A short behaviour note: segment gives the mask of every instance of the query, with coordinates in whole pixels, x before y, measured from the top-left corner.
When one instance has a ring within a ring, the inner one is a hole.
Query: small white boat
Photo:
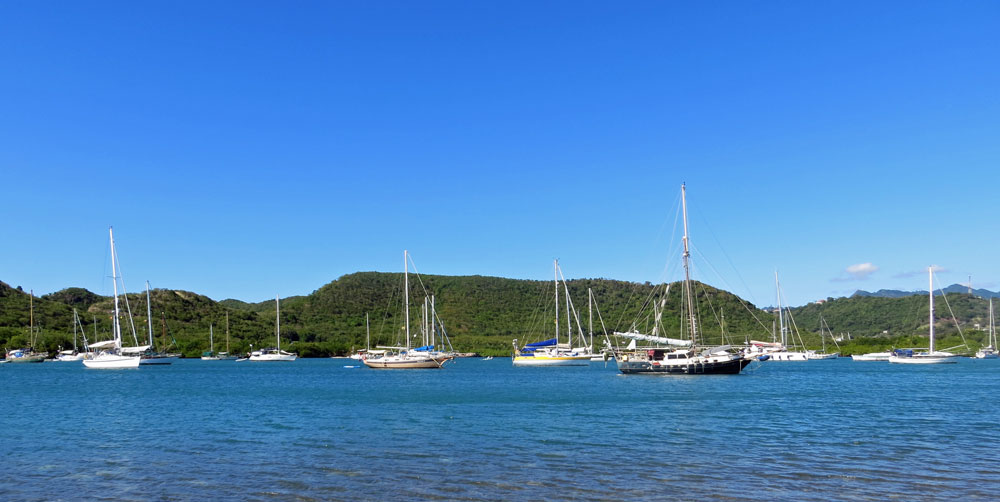
[[[276,333],[277,347],[258,350],[251,352],[249,360],[253,362],[288,362],[297,360],[297,354],[284,351],[280,349],[280,306],[279,297],[276,295]]]

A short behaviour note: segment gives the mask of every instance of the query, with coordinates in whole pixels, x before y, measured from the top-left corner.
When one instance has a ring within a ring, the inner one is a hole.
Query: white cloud
[[[869,262],[857,264],[848,266],[845,271],[851,277],[856,280],[865,280],[880,268]]]

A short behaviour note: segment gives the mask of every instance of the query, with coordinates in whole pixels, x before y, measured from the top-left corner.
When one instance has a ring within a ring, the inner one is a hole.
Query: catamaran
[[[284,351],[281,350],[280,343],[280,304],[279,297],[276,295],[276,334],[277,348],[269,348],[253,351],[249,357],[249,361],[256,362],[281,362],[296,361],[297,354]]]
[[[685,187],[682,183],[681,192],[684,231],[683,244],[683,263],[685,278],[683,283],[688,329],[690,339],[685,341],[687,346],[674,349],[662,348],[636,348],[634,338],[629,348],[615,352],[619,370],[626,374],[738,374],[752,361],[733,351],[730,345],[714,346],[706,346],[699,343],[695,310],[690,277],[688,224]]]
[[[943,351],[935,351],[934,300],[933,271],[933,267],[928,268],[929,276],[929,349],[925,352],[914,352],[911,350],[896,350],[888,359],[890,363],[907,364],[952,364],[957,362],[957,355]]]
[[[563,276],[563,288],[565,292],[567,328],[567,338],[566,343],[559,343],[560,336],[559,331],[560,324],[559,313],[559,292],[560,288],[559,279],[562,274],[557,260],[554,261],[555,307],[555,337],[550,339],[532,343],[526,343],[523,347],[519,347],[516,338],[513,343],[514,349],[511,362],[516,366],[588,366],[593,355],[589,347],[582,344],[577,347],[573,347],[573,335],[572,322],[575,312],[566,282]],[[585,340],[578,318],[576,324],[580,341]]]
[[[83,360],[83,364],[88,368],[99,369],[111,369],[138,368],[141,358],[137,355],[122,354],[122,339],[118,291],[119,271],[119,266],[115,249],[112,229],[109,226],[109,234],[111,250],[112,274],[114,289],[114,308],[112,328],[113,340],[93,344],[88,348],[100,350],[90,358]]]

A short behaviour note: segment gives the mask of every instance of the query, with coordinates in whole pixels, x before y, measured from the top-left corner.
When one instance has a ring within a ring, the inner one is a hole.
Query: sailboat
[[[780,348],[777,350],[772,350],[768,352],[770,361],[805,361],[809,360],[809,354],[803,350],[788,350],[789,343],[788,342],[790,332],[795,325],[789,310],[786,315],[786,308],[782,305],[780,284],[777,271],[775,271],[775,283],[777,292],[778,322],[780,330]]]
[[[33,290],[29,292],[29,347],[21,349],[15,349],[7,351],[5,361],[15,363],[42,363],[47,357],[49,353],[36,352],[34,348],[37,342],[33,319]]]
[[[567,327],[567,343],[559,343],[559,296],[561,271],[558,260],[554,260],[555,308],[555,337],[550,339],[532,343],[526,343],[523,347],[519,347],[516,338],[513,343],[514,351],[512,358],[513,366],[588,366],[593,355],[588,347],[573,347],[572,317],[575,313],[564,276],[563,287],[565,292]],[[577,326],[579,338],[583,339],[582,329],[577,318]]]
[[[738,374],[752,361],[733,351],[731,346],[725,345],[712,347],[699,344],[689,268],[689,248],[688,225],[685,185],[682,184],[681,191],[684,231],[682,256],[685,275],[684,284],[684,295],[690,339],[688,346],[674,349],[658,348],[651,349],[635,348],[616,351],[616,357],[619,370],[626,374]]]
[[[220,360],[220,356],[214,352],[214,348],[213,327],[210,323],[210,350],[202,353],[201,360]]]
[[[293,361],[297,359],[297,354],[284,351],[281,350],[280,343],[280,306],[279,297],[276,295],[276,332],[277,348],[267,348],[252,352],[248,361],[260,362],[281,361]]]
[[[109,226],[109,234],[111,250],[112,274],[114,289],[114,304],[113,325],[112,329],[113,339],[105,342],[101,342],[90,345],[89,349],[99,349],[100,351],[88,359],[84,359],[83,363],[87,368],[100,369],[111,369],[138,368],[141,358],[137,355],[122,354],[122,339],[118,292],[119,268],[112,230]]]
[[[408,276],[409,262],[408,251],[404,250],[404,288],[403,292],[404,304],[405,334],[405,346],[379,346],[380,349],[387,349],[387,352],[377,355],[366,355],[361,361],[368,367],[378,369],[438,369],[452,357],[441,353],[433,354],[434,344],[426,344],[421,347],[411,349],[410,341],[409,281]]]
[[[56,361],[65,362],[71,362],[83,360],[86,355],[78,350],[77,339],[78,327],[82,333],[82,325],[80,322],[77,309],[73,308],[73,327],[74,331],[73,336],[73,349],[60,350],[55,359]]]
[[[990,320],[989,325],[989,330],[987,346],[982,348],[976,353],[975,357],[979,359],[998,359],[997,346],[997,337],[995,329],[992,298],[990,298],[989,309]]]
[[[934,318],[934,298],[933,275],[933,267],[928,268],[929,276],[929,348],[927,352],[919,352],[915,353],[911,350],[896,350],[889,358],[889,363],[908,364],[948,364],[957,362],[957,355],[943,351],[935,351]]]
[[[178,355],[157,351],[154,344],[151,315],[150,287],[148,280],[146,282],[147,317],[148,325],[148,345],[139,347],[127,347],[123,350],[128,353],[134,352],[139,353],[141,358],[140,365],[168,365],[177,361]]]
[[[824,326],[828,332],[829,330],[831,340],[836,344],[836,339],[834,339],[833,334],[822,315],[820,318],[820,334],[822,345],[822,350],[818,352],[814,350],[807,350],[807,358],[810,360],[822,360],[835,359],[839,357],[839,352],[827,353],[826,348]]]

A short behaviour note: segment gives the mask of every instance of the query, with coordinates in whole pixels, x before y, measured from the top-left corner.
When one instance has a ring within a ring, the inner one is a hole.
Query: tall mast
[[[430,338],[430,344],[432,347],[436,347],[436,339],[435,335],[436,333],[435,326],[436,320],[435,299],[434,295],[431,295],[430,303],[431,309],[430,324],[429,322],[431,340]]]
[[[990,321],[989,327],[990,333],[990,339],[988,344],[996,348],[996,338],[994,321],[993,310],[993,305],[992,298],[991,296],[989,305]]]
[[[588,287],[588,325],[590,341],[590,349],[593,353],[593,336],[592,313],[592,308],[593,300],[592,289]]]
[[[783,320],[784,319],[782,302],[781,301],[781,293],[777,270],[775,272],[775,280],[777,296],[778,316],[782,346],[787,348],[787,340],[786,331]]]
[[[934,341],[934,304],[933,281],[933,266],[928,267],[929,277],[929,321],[930,325],[929,330],[929,354],[933,355],[935,342]]]
[[[33,290],[29,290],[29,343],[33,350],[35,343],[35,333],[33,327]]]
[[[276,329],[277,349],[280,355],[280,306],[279,297],[280,296],[276,295]]]
[[[429,343],[429,322],[428,324],[429,316],[429,299],[425,294],[423,309],[422,308],[423,318],[423,346],[427,346]]]
[[[406,346],[407,352],[410,347],[410,327],[409,310],[408,287],[408,251],[404,249],[404,293],[405,315],[405,324]]]
[[[570,295],[568,289],[568,284],[563,276],[563,281],[565,297],[567,328],[568,346],[572,349],[572,326],[571,319],[573,314],[570,307],[571,304],[570,299]],[[578,325],[579,328],[579,322]]]
[[[78,316],[76,307],[73,310],[74,331],[73,344],[74,352],[78,351],[77,350],[77,326],[79,322]]]
[[[150,295],[149,283],[147,279],[146,284],[147,308],[148,332],[149,344],[152,349],[153,341],[153,337],[151,316]]]
[[[116,263],[115,249],[113,237],[113,231],[112,227],[109,227],[109,234],[111,250],[112,273],[114,294],[114,306],[113,329],[113,334],[116,348],[121,350],[122,344],[119,317],[119,304],[117,284]]]
[[[226,315],[226,338],[227,356],[229,353],[230,348],[229,337],[229,315],[227,310]]]
[[[214,339],[213,330],[213,326],[210,322],[210,350],[213,354],[211,355],[214,355]]]
[[[555,295],[555,325],[556,331],[555,333],[556,343],[558,346],[559,338],[559,299],[558,276],[558,261],[557,258],[554,262],[554,273]]]
[[[685,272],[685,291],[687,300],[692,348],[696,345],[696,329],[695,316],[693,308],[693,300],[691,291],[689,265],[689,258],[690,254],[689,249],[688,223],[686,203],[686,189],[685,184],[682,184],[682,206],[684,223],[683,252],[683,264]]]
[[[369,315],[366,311],[366,352],[370,351],[370,330],[369,319]]]

